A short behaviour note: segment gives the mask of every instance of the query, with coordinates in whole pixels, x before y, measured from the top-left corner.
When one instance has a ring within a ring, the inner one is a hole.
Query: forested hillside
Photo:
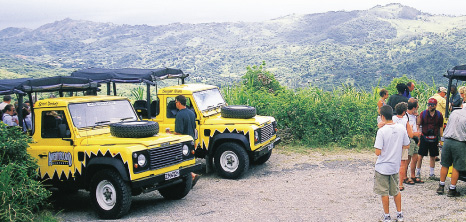
[[[266,61],[268,70],[272,71],[281,84],[293,88],[298,88],[310,85],[330,89],[343,83],[368,89],[379,83],[387,84],[395,77],[406,75],[410,78],[428,82],[443,81],[442,76],[448,68],[465,63],[466,53],[465,47],[466,17],[454,17],[427,14],[412,8],[396,4],[377,6],[369,10],[357,11],[343,11],[304,15],[291,15],[263,22],[251,23],[240,22],[234,23],[175,24],[160,26],[152,26],[142,25],[134,26],[67,19],[44,25],[34,30],[13,27],[0,30],[0,78],[12,78],[26,76],[66,75],[75,69],[91,67],[121,68],[126,67],[149,68],[169,67],[180,68],[191,75],[189,82],[205,82],[217,85],[230,84],[238,80],[246,71],[244,67]]]

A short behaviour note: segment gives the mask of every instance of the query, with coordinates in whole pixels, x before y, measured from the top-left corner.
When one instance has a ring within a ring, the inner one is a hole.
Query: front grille
[[[260,143],[262,143],[272,138],[275,133],[275,131],[272,123],[266,125],[260,129]]]
[[[157,169],[176,164],[183,162],[182,153],[182,143],[177,143],[179,144],[174,144],[167,146],[155,148],[149,150],[150,156],[150,165],[151,163],[150,169],[152,170]]]

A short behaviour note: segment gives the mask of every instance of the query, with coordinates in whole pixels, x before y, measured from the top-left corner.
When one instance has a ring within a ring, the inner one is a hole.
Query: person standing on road
[[[389,212],[389,197],[393,195],[397,211],[397,221],[403,221],[403,215],[401,207],[401,194],[398,186],[399,182],[399,172],[402,153],[402,149],[409,149],[409,138],[405,127],[400,124],[395,124],[392,120],[393,111],[391,107],[386,105],[380,109],[382,121],[386,124],[378,130],[374,146],[375,148],[375,153],[378,157],[375,166],[374,192],[381,196],[384,213],[383,217],[383,221],[392,221]]]
[[[437,102],[436,110],[437,110],[441,113],[444,118],[445,114],[446,106],[446,101],[445,97],[447,92],[447,89],[444,87],[439,87],[438,89],[438,93],[435,94],[431,97],[428,99],[434,98]]]
[[[175,104],[177,109],[179,110],[176,115],[175,120],[175,129],[174,134],[181,135],[189,135],[195,139],[195,131],[196,127],[195,116],[194,112],[186,108],[186,101],[187,103],[186,97],[182,95],[178,95],[175,99]],[[193,181],[192,186],[194,187],[200,177],[200,175],[193,173],[192,172],[192,177]]]
[[[435,176],[434,172],[435,168],[435,157],[439,155],[439,149],[438,147],[439,137],[443,135],[443,116],[440,111],[436,110],[437,106],[437,100],[431,97],[428,101],[428,109],[421,112],[417,119],[417,127],[418,129],[422,127],[420,142],[419,151],[418,150],[419,157],[416,170],[416,176],[420,178],[420,174],[422,163],[423,157],[429,155],[430,157],[430,170],[429,179],[438,180]]]
[[[413,136],[410,140],[410,147],[408,153],[408,159],[407,164],[410,165],[410,176],[407,182],[407,184],[413,185],[411,184],[415,183],[425,183],[421,179],[415,176],[415,171],[418,158],[418,146],[419,138],[421,134],[418,129],[417,126],[417,116],[418,112],[417,112],[419,107],[417,99],[411,97],[408,101],[408,109],[407,114],[409,121],[409,123],[412,128],[413,132]]]
[[[387,104],[391,106],[393,111],[394,109],[395,111],[395,107],[398,103],[403,102],[408,102],[408,99],[402,95],[406,91],[407,87],[405,84],[401,83],[400,83],[396,85],[396,86],[398,93],[390,96]],[[396,113],[393,113],[393,115],[396,115]]]
[[[453,108],[457,108],[461,107],[462,103],[463,100],[458,92],[457,87],[454,85],[452,85],[451,88],[451,97],[449,103],[450,101],[450,105],[451,103],[450,109],[453,110]]]
[[[440,194],[444,194],[444,190],[446,177],[448,173],[449,167],[453,165],[452,170],[451,180],[451,184],[449,188],[447,196],[450,197],[456,197],[461,195],[456,189],[456,185],[459,177],[459,171],[466,171],[466,109],[464,108],[451,113],[449,120],[444,132],[444,139],[445,137],[444,145],[442,151],[441,166],[439,188],[438,186],[437,193]]]
[[[409,138],[413,137],[412,127],[409,123],[408,116],[406,115],[407,107],[408,109],[408,104],[404,102],[399,102],[395,107],[395,112],[398,114],[394,116],[393,115],[392,120],[394,123],[401,124],[406,130]],[[409,149],[403,149],[399,174],[400,179],[399,182],[399,187],[400,191],[403,191],[404,189],[403,183],[407,183],[407,169],[408,153]]]

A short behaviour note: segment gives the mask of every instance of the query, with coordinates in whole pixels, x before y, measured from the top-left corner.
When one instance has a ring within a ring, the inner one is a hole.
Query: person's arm
[[[423,113],[420,113],[417,117],[416,126],[417,124],[417,129],[419,133],[419,138],[422,132],[420,127],[421,123],[421,114]]]
[[[402,149],[409,149],[409,145],[405,146],[402,146]]]
[[[377,111],[380,116],[380,109],[383,105],[383,104],[382,100],[379,100],[377,104],[378,107]]]
[[[380,156],[381,152],[381,149],[379,149],[375,148],[375,152],[376,156]]]
[[[414,135],[413,132],[411,125],[410,126],[409,122],[407,122],[406,129],[407,129],[407,133],[409,138],[413,138]]]

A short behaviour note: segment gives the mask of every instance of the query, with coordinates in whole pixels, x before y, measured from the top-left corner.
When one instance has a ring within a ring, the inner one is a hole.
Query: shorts
[[[399,175],[398,173],[391,175],[383,175],[376,171],[375,170],[374,183],[374,192],[379,195],[384,196],[394,196],[398,195],[399,191]]]
[[[414,154],[418,154],[419,146],[418,148],[417,144],[414,139],[411,138],[410,141],[409,149],[408,154],[409,156],[413,156]]]
[[[463,142],[452,139],[446,138],[444,142],[444,147],[443,145],[442,152],[441,165],[445,167],[449,167],[452,165],[456,170],[461,171],[466,171],[466,142]]]
[[[421,136],[420,140],[420,144],[418,152],[419,155],[424,156],[428,156],[428,155],[432,157],[439,156],[439,154],[438,141],[434,142],[428,142],[426,141],[424,136]]]
[[[402,156],[401,160],[408,160],[408,155],[409,149],[402,149]]]

